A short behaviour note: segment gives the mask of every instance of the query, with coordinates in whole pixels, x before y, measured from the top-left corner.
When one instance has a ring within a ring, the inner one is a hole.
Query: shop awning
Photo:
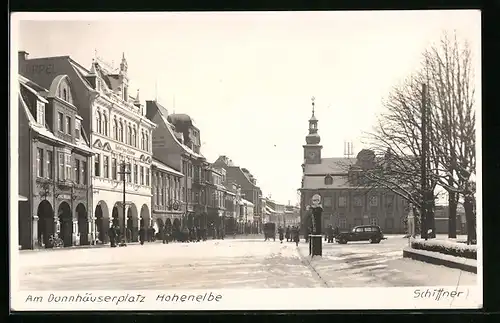
[[[28,201],[28,198],[24,196],[20,195],[18,195],[18,201],[21,202]]]

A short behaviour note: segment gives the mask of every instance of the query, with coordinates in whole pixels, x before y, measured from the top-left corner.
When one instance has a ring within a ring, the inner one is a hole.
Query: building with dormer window
[[[366,149],[360,151],[355,158],[346,157],[324,158],[322,152],[321,139],[318,132],[318,120],[315,114],[313,101],[312,115],[309,121],[309,132],[306,138],[306,143],[303,147],[304,157],[302,182],[300,190],[301,195],[300,212],[301,225],[303,232],[307,231],[307,225],[309,214],[306,207],[311,204],[311,199],[314,194],[319,194],[322,198],[323,215],[322,224],[324,229],[329,225],[338,226],[342,231],[350,230],[353,226],[369,224],[379,225],[385,233],[405,233],[406,202],[400,197],[389,191],[364,187],[360,181],[362,171],[374,168],[376,155],[371,151]]]
[[[21,74],[33,80],[47,89],[56,75],[68,75],[72,81],[73,99],[78,103],[82,127],[88,135],[89,142],[95,154],[91,163],[91,188],[93,195],[92,229],[94,233],[94,241],[107,242],[107,232],[114,219],[121,227],[125,226],[131,233],[128,240],[137,241],[140,226],[149,227],[151,224],[151,196],[152,132],[156,125],[145,117],[145,107],[140,103],[139,92],[133,97],[129,88],[128,64],[123,54],[119,68],[115,69],[96,57],[88,70],[68,56],[29,58],[27,52],[19,52],[19,65]],[[123,211],[123,181],[120,174],[122,164],[126,164],[125,192],[126,190],[125,221]]]
[[[24,249],[51,247],[50,237],[57,234],[62,240],[65,247],[92,244],[92,223],[91,219],[92,195],[89,170],[92,153],[85,130],[81,126],[78,103],[74,101],[74,90],[70,78],[66,75],[58,75],[52,81],[47,89],[24,77],[19,75],[19,183],[20,195],[26,197],[19,205],[19,245]]]

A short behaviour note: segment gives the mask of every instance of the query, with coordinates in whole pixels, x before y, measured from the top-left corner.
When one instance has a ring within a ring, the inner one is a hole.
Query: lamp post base
[[[317,256],[322,256],[322,235],[309,235],[309,249],[310,253],[308,254],[312,257]]]

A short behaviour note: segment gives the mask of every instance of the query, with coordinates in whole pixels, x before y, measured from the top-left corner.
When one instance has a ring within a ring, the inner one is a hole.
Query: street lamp
[[[126,207],[126,175],[131,174],[131,173],[128,169],[127,171],[127,166],[130,166],[130,163],[126,163],[124,160],[121,164],[121,171],[117,173],[122,176],[123,182],[123,203],[122,207],[123,215],[123,227],[122,240],[119,246],[126,246],[126,213],[125,215]]]

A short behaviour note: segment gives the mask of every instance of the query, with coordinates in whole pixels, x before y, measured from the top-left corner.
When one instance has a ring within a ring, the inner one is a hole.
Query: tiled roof
[[[321,175],[334,174],[347,173],[349,167],[357,162],[356,158],[335,157],[333,158],[322,158],[320,164],[305,164],[305,168],[304,173],[305,175],[314,174]]]
[[[352,188],[356,187],[349,185],[347,176],[332,176],[333,182],[331,185],[325,185],[325,176],[304,176],[303,189],[329,189]]]

